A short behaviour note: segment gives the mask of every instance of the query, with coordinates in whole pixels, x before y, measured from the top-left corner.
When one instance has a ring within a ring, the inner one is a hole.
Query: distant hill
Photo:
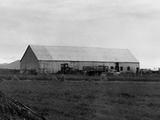
[[[18,60],[10,63],[0,64],[0,69],[20,69],[20,60]]]

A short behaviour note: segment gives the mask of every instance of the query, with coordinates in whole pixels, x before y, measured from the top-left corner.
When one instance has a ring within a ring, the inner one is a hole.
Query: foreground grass
[[[70,120],[74,119],[79,120],[86,119],[90,119],[92,118],[95,111],[92,105],[95,98],[94,93],[90,93],[91,91],[93,92],[91,87],[87,87],[88,85],[83,83],[79,85],[77,82],[77,84],[67,83],[63,83],[48,81],[3,81],[0,85],[0,89],[9,96],[18,100],[26,105],[30,106],[33,109],[37,111],[45,116],[49,119],[52,120],[52,119],[56,120],[65,120],[63,119]]]
[[[160,82],[98,82],[89,82],[85,81],[81,82],[65,82],[43,81],[31,81],[27,80],[23,81],[13,81],[2,81],[0,84],[0,90],[7,94],[9,96],[16,99],[35,110],[46,117],[49,120],[159,120],[160,116]]]

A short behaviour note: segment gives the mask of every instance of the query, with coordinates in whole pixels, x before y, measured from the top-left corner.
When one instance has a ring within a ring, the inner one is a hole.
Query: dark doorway
[[[130,66],[128,66],[127,69],[127,71],[130,71]]]
[[[123,67],[121,65],[120,70],[121,71],[123,71]]]
[[[115,64],[115,69],[118,73],[119,71],[119,63],[117,61]]]
[[[139,67],[136,68],[136,73],[139,73]]]

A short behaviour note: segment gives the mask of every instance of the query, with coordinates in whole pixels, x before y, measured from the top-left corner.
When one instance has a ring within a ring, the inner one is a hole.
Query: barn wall
[[[127,70],[128,72],[127,67],[130,67],[130,71],[136,73],[137,69],[137,68],[141,67],[139,65],[139,63],[121,63],[120,62],[119,67],[123,67],[123,71],[126,72]]]
[[[55,73],[61,70],[61,64],[68,63],[69,67],[71,67],[75,69],[83,70],[83,66],[100,66],[98,65],[108,66],[110,69],[112,65],[115,69],[115,63],[113,62],[114,63],[110,62],[105,62],[107,63],[103,62],[82,62],[74,61],[76,62],[72,61],[41,61],[39,62],[40,66],[41,72],[44,72]],[[130,71],[135,72],[136,72],[136,68],[139,67],[139,63],[119,63],[119,67],[123,66],[121,67],[123,67],[123,71],[125,72],[127,71],[127,67],[130,67]]]
[[[61,64],[68,63],[68,64],[71,62],[63,62],[49,61],[39,61],[40,68],[40,72],[44,73],[42,72],[56,73],[61,70]]]
[[[20,62],[20,67],[21,71],[28,70],[34,70],[38,71],[39,69],[39,64],[37,59],[35,55],[30,47],[28,47],[25,53]]]
[[[116,65],[114,63],[110,63],[98,62],[70,62],[70,66],[74,68],[76,68],[80,70],[83,70],[83,66],[110,66],[108,67],[113,66]]]

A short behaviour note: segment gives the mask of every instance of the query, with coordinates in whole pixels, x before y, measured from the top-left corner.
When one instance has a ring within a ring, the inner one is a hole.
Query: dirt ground
[[[24,104],[30,107],[34,110],[45,116],[49,120],[159,120],[160,116],[160,82],[117,82],[111,82],[107,81],[103,82],[97,81],[98,82],[88,81],[76,82],[66,81],[62,82],[48,81],[43,81],[31,80],[33,81],[25,80],[21,81],[19,80],[15,81],[7,80],[0,83],[0,90],[9,96],[13,98],[18,100]]]

